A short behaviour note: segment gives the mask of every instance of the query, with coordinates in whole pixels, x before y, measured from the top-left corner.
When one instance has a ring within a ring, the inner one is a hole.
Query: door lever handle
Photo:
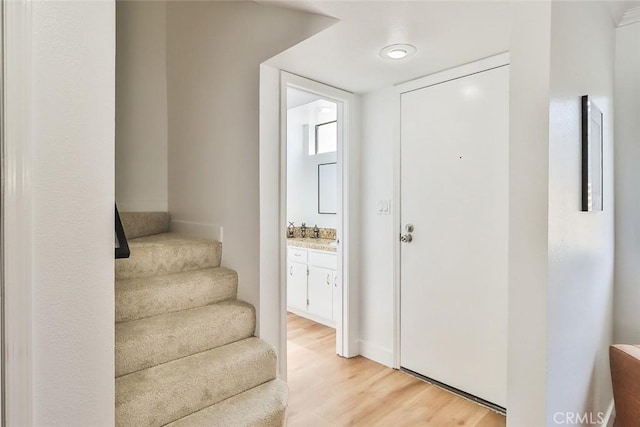
[[[400,240],[403,242],[408,243],[412,242],[412,238],[413,240],[411,233],[406,233],[408,234],[402,235],[400,236]]]

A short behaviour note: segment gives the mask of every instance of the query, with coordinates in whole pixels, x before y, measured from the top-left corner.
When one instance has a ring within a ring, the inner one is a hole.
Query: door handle
[[[328,274],[327,277],[327,282],[326,280],[327,285],[330,285],[330,274]]]
[[[405,227],[406,234],[400,236],[400,239],[402,242],[409,243],[412,241],[412,234],[410,234],[414,231],[414,227],[413,224],[406,224]]]
[[[290,276],[292,276],[292,272],[293,266],[290,266],[290,273],[289,271]]]

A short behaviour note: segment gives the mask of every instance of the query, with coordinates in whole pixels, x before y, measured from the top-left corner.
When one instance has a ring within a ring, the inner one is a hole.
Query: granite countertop
[[[305,248],[310,249],[320,250],[332,252],[336,252],[336,246],[330,244],[335,242],[335,239],[309,238],[287,238],[287,245],[290,246]]]

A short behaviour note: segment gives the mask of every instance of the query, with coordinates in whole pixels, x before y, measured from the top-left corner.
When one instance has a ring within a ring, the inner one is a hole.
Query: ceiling
[[[322,97],[318,95],[308,92],[288,87],[287,90],[287,108],[289,109],[293,108],[310,103],[314,101],[322,99]]]
[[[359,1],[289,0],[255,0],[264,4],[293,9],[339,18],[336,24],[267,61],[269,65],[355,93],[365,93],[383,87],[403,82],[509,50],[510,24],[510,2],[474,0],[469,1],[449,0],[439,1],[423,0]],[[634,16],[640,13],[640,1],[606,1],[615,25],[624,25],[625,13],[635,12]],[[398,61],[380,58],[379,51],[385,46],[398,43],[414,44],[418,50],[414,56]]]
[[[355,93],[364,93],[486,57],[509,50],[510,16],[509,3],[500,1],[441,1],[356,1],[262,0],[261,3],[302,10],[338,18],[336,24],[267,61],[269,65]],[[400,61],[380,58],[379,51],[385,46],[397,43],[410,43],[418,48],[417,54]]]

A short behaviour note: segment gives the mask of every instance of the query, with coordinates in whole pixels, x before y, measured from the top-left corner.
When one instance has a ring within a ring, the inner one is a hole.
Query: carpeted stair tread
[[[190,237],[174,233],[165,233],[133,239],[128,242],[131,253],[129,258],[116,260],[115,273],[116,279],[123,279],[161,275],[206,268],[219,267],[221,262],[222,246],[220,242],[206,239]]]
[[[179,419],[274,379],[276,372],[276,353],[272,346],[258,338],[252,337],[227,345],[116,378],[116,426],[160,426]]]
[[[128,321],[186,309],[193,308],[235,298],[237,291],[237,272],[226,268],[219,267],[151,277],[116,280],[115,289],[116,322]]]
[[[286,407],[288,398],[288,388],[286,383],[276,379],[232,397],[167,425],[167,427],[240,427],[256,426],[271,427],[284,425]]]
[[[115,355],[116,377],[121,376],[170,361],[215,348],[253,336],[255,328],[255,312],[252,305],[236,300],[231,300],[215,304],[116,324],[115,337]]]
[[[146,236],[169,232],[170,216],[168,212],[120,212],[120,216],[125,234],[128,240]]]

